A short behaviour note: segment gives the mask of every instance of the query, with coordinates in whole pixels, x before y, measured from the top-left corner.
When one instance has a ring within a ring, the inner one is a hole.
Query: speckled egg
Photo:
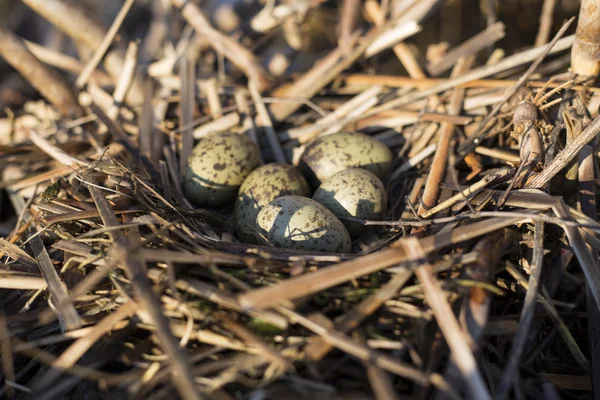
[[[384,185],[379,178],[369,171],[357,168],[351,168],[337,173],[322,183],[313,195],[313,199],[323,205],[338,217],[352,217],[367,220],[382,220],[385,214],[387,203],[387,196]],[[357,222],[345,221],[341,219],[352,237],[360,236],[364,231],[364,226]]]
[[[310,188],[305,178],[295,167],[286,164],[272,163],[260,167],[252,172],[243,183],[238,193],[234,211],[234,222],[236,234],[241,241],[251,243],[257,243],[256,226],[256,218],[263,207],[276,198],[288,195],[310,196]]]
[[[339,133],[321,137],[312,142],[305,150],[301,159],[301,165],[306,175],[315,187],[336,173],[348,168],[356,167],[370,171],[381,179],[385,176],[391,167],[392,159],[392,153],[386,145],[378,140],[360,133]]]
[[[335,215],[322,205],[309,198],[297,196],[284,196],[274,200],[265,206],[259,213],[257,217],[257,226],[259,241],[264,244],[280,247],[310,251],[335,252],[343,253],[349,251],[351,247],[350,237],[345,227]]]
[[[228,133],[205,137],[196,146],[189,157],[183,180],[183,188],[186,196],[193,202],[201,206],[216,207],[222,206],[234,200],[238,189],[249,174],[260,165],[259,149],[254,142],[244,135]]]

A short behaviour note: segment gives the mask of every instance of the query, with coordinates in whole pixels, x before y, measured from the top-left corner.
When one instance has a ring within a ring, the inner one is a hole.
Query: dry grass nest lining
[[[480,398],[501,397],[512,389],[528,397],[554,391],[566,396],[588,391],[597,373],[595,349],[587,347],[587,329],[596,326],[600,288],[593,157],[598,130],[596,87],[583,77],[563,71],[579,62],[564,55],[578,39],[559,29],[561,8],[544,7],[535,50],[522,50],[486,65],[484,53],[506,34],[491,18],[507,10],[469,11],[490,25],[472,39],[467,27],[450,51],[431,52],[428,67],[405,43],[428,43],[422,36],[449,14],[447,7],[426,9],[436,2],[413,3],[411,20],[383,12],[374,1],[365,3],[365,16],[352,16],[350,0],[340,10],[340,47],[303,53],[323,61],[297,74],[286,73],[272,80],[262,79],[277,72],[260,66],[260,48],[217,30],[192,2],[173,1],[173,27],[186,22],[215,49],[179,62],[165,51],[149,69],[154,88],[134,73],[144,51],[134,41],[125,53],[110,45],[123,20],[118,16],[111,30],[97,26],[96,55],[60,65],[57,56],[29,46],[30,55],[67,73],[28,74],[20,57],[2,56],[52,103],[40,101],[11,108],[6,120],[10,139],[0,149],[4,197],[1,204],[3,315],[0,324],[5,396],[72,397],[88,392],[134,398],[178,396],[186,398],[321,398],[459,397],[467,391]],[[397,153],[396,167],[386,181],[390,200],[387,222],[363,221],[377,228],[356,242],[353,255],[314,254],[235,243],[227,228],[227,210],[196,210],[181,196],[178,171],[194,139],[216,130],[239,130],[260,141],[264,160],[293,159],[293,152],[318,136],[344,129],[360,129],[386,141]],[[537,119],[512,122],[520,100],[527,96],[540,112]],[[518,143],[534,144],[531,132],[539,132],[544,158],[531,157],[532,151],[515,151]],[[383,76],[388,58],[399,60],[410,76]],[[96,68],[107,51],[121,58],[123,69]],[[201,79],[200,95],[194,91],[198,66],[215,68],[213,78]],[[176,42],[197,44],[191,30],[184,30]],[[56,97],[42,88],[51,83],[68,94]],[[283,31],[278,24],[265,28],[265,38]],[[43,5],[25,2],[49,20]],[[310,12],[294,22],[306,29]],[[384,34],[393,41],[371,48]],[[228,76],[219,75],[219,65],[226,65]],[[127,1],[119,16],[132,12]],[[211,116],[197,121],[199,109]],[[189,46],[186,54],[195,55],[196,46]],[[450,77],[436,78],[451,68]],[[222,54],[227,62],[212,62]]]

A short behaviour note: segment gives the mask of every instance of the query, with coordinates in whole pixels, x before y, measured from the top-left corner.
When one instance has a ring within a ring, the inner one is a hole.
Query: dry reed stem
[[[83,69],[85,65],[80,62],[76,59],[67,55],[44,46],[25,40],[25,44],[32,54],[42,62],[56,68],[76,74],[79,74]],[[113,79],[106,72],[97,70],[93,72],[92,77],[97,83],[103,86],[109,86],[113,84]]]
[[[567,147],[556,156],[550,165],[546,166],[537,176],[530,181],[527,182],[526,187],[531,188],[542,188],[578,155],[582,149],[596,137],[600,131],[600,116],[597,116],[592,122],[588,124],[580,135],[567,145]]]
[[[504,94],[502,101],[497,103],[494,107],[478,125],[477,132],[471,135],[470,139],[463,143],[458,151],[462,156],[472,152],[476,146],[480,143],[484,136],[485,132],[482,133],[483,129],[490,120],[497,115],[504,103],[514,95],[525,83],[530,76],[539,66],[547,55],[551,54],[551,50],[556,47],[561,38],[574,20],[574,17],[564,23],[553,39],[548,45],[544,47],[535,60],[527,70],[526,72],[522,74],[516,84]],[[495,65],[503,64],[501,62]]]
[[[251,81],[248,86],[250,94],[253,100],[255,108],[260,119],[260,124],[264,129],[270,146],[275,156],[275,160],[279,163],[287,164],[287,159],[279,141],[267,109],[264,103],[257,86]]]
[[[524,346],[533,320],[542,271],[544,251],[544,224],[538,221],[534,225],[533,253],[530,268],[531,272],[525,297],[523,307],[519,320],[519,327],[514,337],[509,358],[495,396],[496,399],[504,399],[508,393],[518,370]]]
[[[58,358],[52,363],[52,367],[36,384],[35,390],[39,391],[46,389],[55,382],[62,372],[71,369],[86,352],[99,340],[106,334],[110,332],[116,324],[134,314],[137,306],[135,302],[129,301],[120,306],[118,310],[108,315],[95,325],[93,330],[88,334],[78,339],[62,352]]]
[[[572,71],[576,74],[585,77],[596,77],[600,72],[600,6],[596,0],[582,0],[580,8],[575,40],[573,44],[571,55],[571,63]]]
[[[66,117],[77,117],[83,114],[83,111],[79,105],[71,87],[68,82],[63,79],[61,75],[41,63],[27,48],[23,41],[5,27],[0,26],[0,56],[17,71],[45,98],[58,109],[60,113]]]
[[[89,49],[94,50],[98,49],[101,45],[107,33],[107,29],[97,21],[82,2],[71,0],[21,0],[27,5],[61,31],[77,42],[82,44]],[[109,74],[114,77],[115,83],[121,74],[124,61],[124,57],[123,52],[117,49],[106,54],[104,61],[104,65]],[[137,77],[132,87],[132,91],[129,95],[128,100],[133,104],[141,104],[143,101],[143,88]]]
[[[442,202],[437,204],[437,205],[423,213],[421,216],[423,218],[427,218],[433,215],[446,209],[451,207],[458,202],[467,198],[486,186],[495,180],[504,176],[508,175],[509,170],[504,170],[499,173],[495,174],[490,174],[485,176],[480,180],[457,194]]]
[[[365,299],[354,308],[345,314],[335,325],[335,329],[342,333],[346,334],[357,328],[368,316],[372,314],[397,293],[406,283],[412,275],[412,271],[408,270],[403,270],[396,273],[389,282],[384,285],[374,294]],[[318,361],[324,358],[333,347],[321,339],[317,339],[308,344],[304,350],[307,356],[314,361]]]
[[[78,76],[76,82],[76,86],[81,89],[86,85],[93,72],[101,61],[114,39],[135,0],[126,0],[113,22],[113,23],[99,44],[90,60],[86,64],[84,68]]]
[[[385,85],[386,87],[426,89],[447,83],[452,79],[438,78],[429,78],[425,77],[419,78],[391,75],[373,75],[357,73],[345,74],[338,77],[336,82],[345,83],[351,90],[346,89],[346,94],[354,94],[351,92],[361,91],[372,85]],[[468,88],[495,88],[500,89],[514,86],[518,80],[508,79],[476,79],[454,85],[453,87]],[[549,84],[548,81],[532,81],[526,82],[525,86],[531,88],[540,88],[542,87],[555,88],[564,83],[559,81],[553,82]],[[573,85],[569,89],[579,91],[584,91],[588,90],[593,93],[599,92],[600,88],[581,85]]]
[[[498,22],[468,40],[445,54],[441,59],[429,63],[426,68],[430,75],[436,77],[452,67],[461,58],[470,56],[475,54],[479,51],[491,45],[505,36],[505,27],[503,23]]]
[[[596,217],[596,201],[595,186],[594,182],[595,178],[595,165],[593,153],[591,146],[585,146],[579,154],[579,169],[578,173],[579,187],[579,196],[578,207],[582,213],[594,220]],[[600,346],[597,333],[600,328],[600,312],[594,305],[594,299],[588,285],[586,283],[586,304],[588,316],[587,322],[588,326],[588,345],[591,361],[591,371],[592,381],[596,383],[600,372]],[[598,271],[598,248],[593,249],[590,245],[588,248],[595,260],[594,269]],[[594,392],[598,391],[597,385],[594,385]]]
[[[339,46],[318,62],[308,71],[296,80],[288,87],[279,88],[274,91],[273,96],[288,99],[310,99],[324,87],[337,77],[340,73],[346,69],[362,56],[367,47],[378,35],[379,31],[376,28],[368,33],[362,40],[356,32],[343,50]],[[286,119],[304,104],[301,102],[283,102],[270,105],[270,110],[273,116],[278,122]]]
[[[437,322],[452,353],[453,359],[461,373],[474,398],[491,400],[491,396],[477,366],[477,363],[450,305],[446,296],[440,284],[432,273],[432,268],[426,258],[426,254],[418,239],[412,236],[401,243],[408,254],[409,259],[420,264],[414,271],[421,284],[427,300],[435,316]]]
[[[554,9],[556,5],[556,0],[544,0],[540,17],[539,24],[538,33],[536,37],[534,46],[536,47],[545,45],[549,39],[552,26]]]
[[[564,226],[563,228],[569,239],[569,243],[578,259],[580,266],[584,273],[588,287],[595,301],[596,307],[600,309],[600,270],[599,270],[593,266],[598,264],[594,259],[590,251],[585,244],[580,232],[577,228],[570,226]],[[552,207],[554,213],[558,217],[568,221],[571,220],[571,214],[562,200]]]
[[[107,114],[111,119],[116,120],[119,114],[119,110],[125,99],[132,85],[137,65],[139,45],[139,42],[130,42],[125,55],[125,60],[122,73],[117,82],[113,94],[113,106],[108,110]]]
[[[144,263],[137,258],[135,253],[131,251],[131,245],[128,238],[119,231],[110,231],[109,235],[115,244],[114,253],[118,262],[123,264],[128,275],[138,295],[138,300],[142,310],[147,313],[156,328],[156,333],[164,351],[168,356],[173,368],[173,380],[180,395],[187,400],[203,398],[197,388],[189,367],[189,361],[175,340],[169,326],[169,321],[163,313],[161,303],[154,292],[152,285],[147,276]],[[93,200],[96,205],[105,226],[117,226],[118,222],[105,196],[95,186],[87,185]]]
[[[253,290],[238,297],[240,304],[246,309],[264,309],[280,301],[293,299],[313,294],[351,280],[383,269],[407,261],[407,254],[400,243],[405,239],[401,239],[388,248],[378,252],[347,261],[309,273],[288,279],[272,286]],[[520,216],[507,218],[495,218],[459,227],[453,231],[420,239],[421,245],[426,253],[439,250],[449,245],[471,239],[516,223],[524,218]]]
[[[444,122],[441,126],[441,132],[434,157],[432,163],[421,200],[418,213],[422,216],[425,212],[433,207],[437,201],[441,182],[446,172],[447,161],[449,156],[450,146],[455,127],[453,123]],[[449,114],[456,115],[460,114],[464,97],[464,89],[456,88],[452,92],[448,110]],[[475,60],[473,56],[463,58],[455,65],[451,77],[455,78],[464,74],[468,71]]]
[[[70,299],[65,285],[58,274],[45,248],[42,240],[35,229],[30,228],[30,232],[29,241],[31,249],[38,263],[41,272],[48,285],[48,289],[52,295],[52,301],[59,319],[65,330],[71,330],[80,328],[83,323],[73,303]]]
[[[438,84],[424,90],[406,96],[391,100],[372,110],[371,114],[400,107],[430,96],[479,79],[528,63],[537,59],[547,50],[547,46],[542,48],[535,48],[521,52],[506,58],[496,64],[477,68],[457,78],[446,80]],[[570,35],[557,41],[548,54],[553,54],[570,48],[574,40],[574,35]]]
[[[180,70],[181,78],[181,86],[180,91],[182,95],[182,100],[180,106],[180,126],[182,130],[182,137],[180,150],[180,171],[182,174],[186,171],[189,157],[193,149],[194,145],[192,126],[192,122],[195,105],[195,78],[196,62],[195,57],[188,54],[181,59],[181,66]]]
[[[235,40],[229,37],[224,35],[214,28],[204,13],[197,5],[185,0],[171,0],[171,3],[180,11],[182,15],[187,21],[207,42],[210,46],[214,47],[216,51],[221,53],[228,59],[238,68],[245,73],[249,80],[254,82],[260,91],[266,91],[270,86],[269,77],[266,71],[262,67],[254,54]]]

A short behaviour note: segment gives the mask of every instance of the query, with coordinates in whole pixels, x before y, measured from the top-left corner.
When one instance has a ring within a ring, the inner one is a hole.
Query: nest
[[[2,351],[2,396],[9,398],[253,399],[546,398],[598,396],[592,382],[599,382],[600,276],[596,196],[600,90],[594,83],[600,69],[600,15],[595,0],[571,1],[354,1],[208,1],[120,1],[25,0],[0,4],[0,135],[0,347]],[[263,161],[297,164],[305,146],[320,136],[344,131],[361,131],[385,142],[394,152],[394,165],[384,181],[389,198],[385,221],[352,220],[365,228],[348,254],[315,253],[241,243],[232,231],[231,205],[216,209],[195,208],[181,192],[181,172],[196,140],[225,131],[246,134],[259,145]]]

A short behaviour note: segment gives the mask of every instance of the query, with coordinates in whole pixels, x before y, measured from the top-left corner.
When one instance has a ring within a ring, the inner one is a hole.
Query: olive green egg
[[[359,133],[339,133],[321,137],[312,142],[305,150],[301,159],[301,165],[306,175],[315,187],[336,173],[348,168],[361,168],[371,172],[381,179],[386,175],[392,165],[392,154],[387,145],[367,135]]]
[[[298,196],[284,196],[276,199],[264,206],[257,216],[257,229],[260,242],[272,246],[309,251],[333,252],[342,253],[349,252],[351,247],[350,237],[346,229],[339,219],[324,206],[309,198]]]
[[[339,218],[344,217],[350,217],[368,220],[383,220],[387,204],[387,195],[384,185],[378,177],[369,171],[357,168],[351,168],[337,173],[322,183],[313,195],[313,199],[323,205]],[[360,236],[364,231],[364,226],[358,222],[346,221],[341,219],[352,237]]]
[[[236,234],[241,241],[248,243],[256,243],[257,239],[256,231],[256,218],[263,207],[276,198],[288,195],[310,196],[310,188],[305,178],[296,168],[290,165],[277,163],[272,163],[260,167],[253,171],[245,180],[238,193],[234,210],[234,222]]]
[[[244,135],[232,133],[224,133],[203,138],[194,148],[189,158],[183,179],[183,187],[185,194],[191,201],[200,206],[217,207],[222,206],[234,200],[239,187],[250,173],[260,165],[259,149],[256,144]]]

